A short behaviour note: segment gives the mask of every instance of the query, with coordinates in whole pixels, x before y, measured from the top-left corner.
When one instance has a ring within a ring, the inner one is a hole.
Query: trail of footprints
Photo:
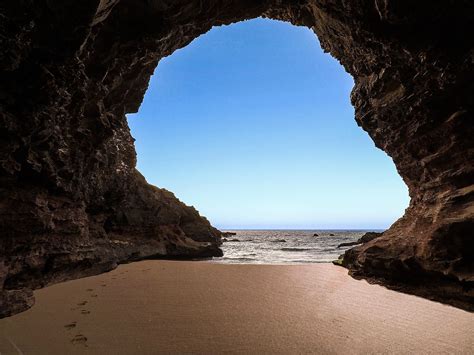
[[[87,342],[88,338],[84,335],[80,333],[78,333],[70,340],[72,344],[87,347]],[[84,301],[77,303],[76,307],[70,309],[74,311],[79,311],[81,315],[87,315],[91,313],[88,309],[85,308],[89,301],[85,300]],[[70,323],[63,326],[67,331],[71,331],[77,327],[77,321],[73,321]],[[96,298],[99,296],[95,293],[93,293],[94,289],[89,288],[85,290],[91,298]],[[123,275],[129,271],[125,270],[118,275]],[[100,285],[102,287],[106,287],[107,285],[105,282]],[[116,281],[117,277],[116,276],[112,276],[111,279]],[[149,269],[141,271],[147,271],[151,269]],[[125,280],[125,277],[120,278]]]
[[[88,338],[84,335],[80,333],[78,333],[71,339],[71,343],[75,345],[79,345],[87,347],[87,342]],[[81,315],[86,315],[91,313],[89,310],[84,308],[88,303],[87,299],[83,301],[78,303],[76,307],[70,309],[74,311],[79,310]],[[67,331],[71,331],[77,327],[77,320],[63,326]],[[96,298],[99,296],[95,293],[91,293],[95,290],[90,288],[86,290],[91,298]],[[101,286],[105,287],[107,286],[104,282]]]

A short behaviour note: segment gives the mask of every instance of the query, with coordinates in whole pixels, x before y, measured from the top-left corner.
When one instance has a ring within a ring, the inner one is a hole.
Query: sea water
[[[340,243],[354,242],[367,232],[372,231],[380,232],[380,230],[227,230],[223,232],[232,232],[237,234],[224,237],[227,239],[221,247],[224,253],[223,258],[214,258],[215,262],[228,263],[274,264],[322,263],[329,262],[337,259],[345,251],[351,247],[338,247]]]

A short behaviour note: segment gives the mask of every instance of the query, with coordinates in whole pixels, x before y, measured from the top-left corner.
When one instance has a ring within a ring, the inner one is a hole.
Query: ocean
[[[276,264],[325,263],[338,259],[339,255],[351,247],[337,247],[340,243],[352,242],[358,239],[367,232],[371,231],[380,232],[380,230],[226,230],[222,232],[232,232],[237,234],[224,237],[227,239],[221,247],[225,255],[220,258],[214,258],[214,262],[223,263]]]

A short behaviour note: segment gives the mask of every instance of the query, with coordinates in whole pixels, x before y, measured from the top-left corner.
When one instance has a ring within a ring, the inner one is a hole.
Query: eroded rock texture
[[[338,59],[356,81],[352,96],[358,124],[371,135],[376,145],[392,157],[410,192],[411,202],[404,216],[379,238],[347,252],[344,261],[352,274],[474,310],[474,116],[474,36],[470,35],[474,19],[474,4],[470,1],[346,0],[173,0],[160,1],[130,0],[4,0],[0,5],[0,253],[1,317],[22,310],[32,305],[31,289],[53,283],[109,270],[119,263],[148,257],[219,255],[220,235],[197,211],[181,203],[169,192],[150,186],[135,169],[135,151],[124,114],[138,110],[150,77],[161,58],[184,46],[213,26],[264,16],[311,27],[319,37],[322,47]]]

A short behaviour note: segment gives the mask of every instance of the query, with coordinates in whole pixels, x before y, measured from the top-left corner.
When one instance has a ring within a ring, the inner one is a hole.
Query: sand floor
[[[359,354],[381,353],[418,354],[474,354],[474,314],[416,297],[399,293],[350,278],[345,269],[329,264],[289,265],[234,265],[203,262],[171,261],[145,261],[122,266],[109,273],[56,285],[36,291],[36,306],[24,313],[0,320],[0,354],[68,354],[72,353],[117,354]]]

